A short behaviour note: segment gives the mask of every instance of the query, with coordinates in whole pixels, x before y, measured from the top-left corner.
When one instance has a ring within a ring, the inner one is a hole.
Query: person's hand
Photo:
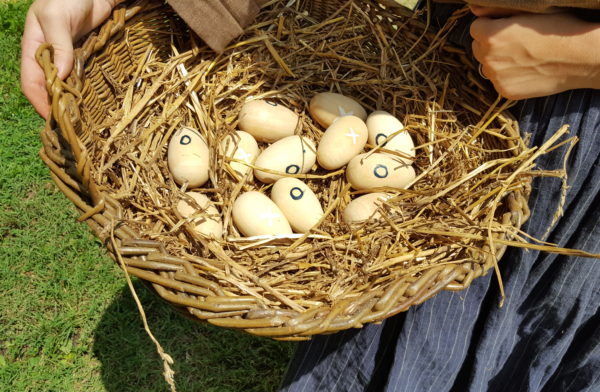
[[[600,24],[585,22],[568,13],[541,14],[519,13],[507,17],[503,10],[476,7],[471,9],[478,17],[471,26],[471,35],[474,40],[472,45],[474,57],[482,64],[481,71],[492,83],[497,91],[503,96],[510,99],[522,99],[549,95],[572,89],[585,88],[600,88]]]
[[[24,31],[21,44],[21,88],[27,98],[42,117],[47,118],[50,110],[43,71],[35,59],[35,53],[40,45],[47,42],[54,46],[54,62],[58,69],[58,75],[62,80],[69,74],[73,65],[73,42],[80,38],[102,23],[110,14],[113,7],[124,0],[37,0],[30,7],[26,17]]]

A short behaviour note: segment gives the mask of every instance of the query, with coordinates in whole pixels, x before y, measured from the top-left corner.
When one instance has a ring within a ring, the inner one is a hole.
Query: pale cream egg
[[[292,229],[284,214],[278,206],[270,199],[265,195],[256,191],[252,191],[241,194],[235,201],[232,210],[233,221],[238,230],[245,236],[273,235],[292,234]]]
[[[226,157],[232,158],[253,165],[260,152],[258,144],[252,135],[243,131],[236,131],[235,133],[227,135],[220,143],[221,153]],[[232,169],[241,176],[243,176],[253,168],[240,162],[230,161],[229,163]]]
[[[382,217],[378,209],[384,201],[388,200],[391,196],[390,194],[382,193],[370,193],[361,196],[351,201],[344,210],[342,216],[343,221],[348,224],[363,222],[369,219],[378,219]]]
[[[377,153],[371,154],[362,154],[355,157],[350,161],[346,169],[346,178],[353,188],[358,190],[382,187],[401,188],[405,188],[416,176],[415,171],[411,165],[405,163],[399,159],[386,154]]]
[[[368,137],[368,132],[367,127],[363,120],[355,116],[345,116],[338,119],[325,131],[319,143],[317,151],[317,160],[322,167],[328,170],[335,170],[345,165],[355,156],[361,152],[366,144]]]
[[[374,111],[367,119],[366,123],[369,134],[368,142],[372,145],[382,145],[385,149],[401,153],[402,156],[394,155],[402,158],[407,163],[412,163],[415,154],[414,143],[410,135],[407,131],[400,131],[405,128],[401,121],[389,113],[384,111]],[[395,133],[397,134],[387,141],[388,136]]]
[[[284,106],[274,102],[265,100],[255,100],[244,103],[240,111],[239,116],[238,127],[242,130],[252,135],[256,140],[271,143],[288,136],[294,135],[300,117],[294,112]]]
[[[180,200],[176,207],[178,211],[183,218],[189,218],[193,216],[190,224],[194,232],[208,238],[218,239],[222,239],[223,231],[223,225],[221,217],[216,207],[206,195],[196,192],[187,192],[186,194],[194,200],[197,206],[185,199]]]
[[[273,186],[271,193],[271,198],[282,211],[289,222],[294,231],[300,233],[306,233],[320,220],[324,213],[321,205],[315,193],[302,181],[296,178],[280,178]]]
[[[183,127],[175,132],[169,143],[168,150],[168,167],[176,183],[182,186],[187,180],[188,184],[188,188],[195,188],[203,185],[209,180],[209,148],[203,136],[195,129],[188,127]]]
[[[356,116],[365,121],[367,117],[367,113],[360,103],[352,98],[345,96],[341,94],[325,92],[326,93],[319,93],[312,98],[309,104],[309,112],[312,118],[318,123],[325,128],[328,128],[337,118],[345,116]]]
[[[306,174],[311,170],[316,161],[316,148],[314,142],[305,137],[294,135],[282,139],[272,144],[260,153],[255,162],[255,168],[254,173],[257,179],[264,183],[272,183],[285,176],[285,174]],[[270,173],[259,168],[271,170],[281,174]]]

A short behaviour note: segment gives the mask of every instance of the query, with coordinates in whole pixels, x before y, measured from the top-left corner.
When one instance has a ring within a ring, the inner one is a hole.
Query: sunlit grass
[[[19,44],[25,16],[30,0],[0,2],[0,293],[0,391],[166,391],[167,387],[162,377],[162,363],[146,333],[121,272],[85,224],[76,222],[77,212],[50,179],[49,172],[37,155],[41,145],[39,133],[43,123],[19,91]],[[175,360],[176,381],[179,391],[272,391],[278,385],[294,346],[190,321],[175,312],[136,281],[135,286],[147,313],[150,327],[165,349]]]

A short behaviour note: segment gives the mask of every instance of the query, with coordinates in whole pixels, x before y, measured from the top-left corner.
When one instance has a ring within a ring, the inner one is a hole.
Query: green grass
[[[9,391],[164,391],[168,389],[162,377],[162,363],[144,329],[122,273],[85,225],[76,222],[77,212],[50,179],[48,170],[37,155],[41,145],[38,132],[44,124],[19,91],[19,42],[29,1],[0,1],[0,340],[0,392]],[[138,280],[135,286],[146,311],[151,329],[164,348],[174,359],[175,380],[179,391],[272,391],[277,387],[294,346],[190,321],[178,314],[148,291]]]

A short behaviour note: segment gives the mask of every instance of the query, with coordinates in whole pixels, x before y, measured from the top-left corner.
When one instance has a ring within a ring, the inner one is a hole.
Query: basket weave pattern
[[[503,191],[501,205],[494,209],[494,219],[465,229],[463,238],[451,238],[454,219],[391,230],[398,223],[406,224],[390,201],[389,219],[355,232],[338,224],[333,213],[320,229],[335,240],[314,238],[268,243],[268,248],[233,240],[224,244],[200,238],[190,238],[185,223],[173,214],[154,219],[174,203],[159,198],[181,193],[169,178],[163,164],[150,165],[143,162],[126,176],[118,176],[127,162],[164,159],[167,138],[179,124],[214,130],[208,136],[209,141],[235,129],[235,113],[243,99],[214,99],[223,93],[209,76],[222,74],[229,81],[222,91],[242,91],[259,73],[252,66],[269,68],[261,53],[279,53],[294,40],[265,49],[264,36],[275,37],[285,30],[268,29],[286,16],[308,15],[308,27],[343,18],[354,19],[352,38],[376,30],[387,46],[400,39],[416,42],[412,61],[445,57],[444,71],[432,71],[435,65],[422,66],[424,74],[435,73],[420,80],[431,92],[426,98],[407,81],[382,71],[372,93],[366,92],[361,69],[368,68],[350,53],[337,54],[328,60],[346,63],[348,82],[328,79],[329,69],[301,71],[309,62],[282,55],[294,78],[279,68],[277,76],[253,93],[266,94],[275,87],[290,90],[277,98],[300,112],[314,89],[328,90],[332,85],[352,94],[370,107],[398,106],[417,114],[406,118],[419,145],[431,143],[431,133],[424,130],[437,122],[419,114],[426,108],[451,100],[450,90],[465,87],[457,93],[480,98],[478,107],[452,105],[451,115],[439,119],[464,123],[473,137],[481,139],[482,161],[516,157],[525,149],[514,124],[501,113],[491,122],[498,131],[481,133],[476,118],[482,119],[492,101],[465,64],[462,52],[448,46],[441,37],[426,31],[419,19],[398,16],[402,11],[390,5],[381,8],[373,3],[362,11],[347,1],[299,1],[286,14],[280,10],[283,3],[264,10],[255,26],[221,57],[216,57],[190,34],[170,8],[159,1],[144,0],[118,8],[97,33],[90,36],[76,52],[74,70],[64,83],[57,78],[50,47],[42,47],[37,56],[45,71],[53,114],[42,134],[43,147],[40,153],[58,187],[82,213],[80,220],[86,222],[130,274],[142,279],[152,290],[184,314],[220,326],[245,330],[251,334],[289,340],[304,340],[315,334],[329,333],[382,320],[425,301],[442,290],[463,290],[494,266],[506,247],[479,237],[491,231],[491,238],[506,239],[509,227],[516,231],[528,217],[529,180],[523,178]],[[476,181],[448,180],[446,189],[425,190],[440,184],[432,172],[415,185],[414,194],[400,194],[400,202],[409,216],[420,220],[418,211],[441,201],[455,187],[471,192]],[[223,158],[214,157],[209,194],[222,198],[222,209],[246,184],[237,186],[227,175]],[[318,178],[310,178],[310,184],[319,189],[322,202],[335,199],[339,205],[347,204],[350,197],[341,179],[321,186]],[[374,40],[363,42],[363,58],[382,59]],[[423,172],[439,157],[428,154],[424,148],[415,165]],[[123,189],[143,189],[149,176],[159,179],[150,191],[125,194]],[[320,131],[305,117],[303,129],[316,139]],[[187,86],[176,65],[185,63],[191,75]],[[164,69],[153,72],[146,60],[165,63]],[[478,168],[466,166],[452,169],[467,176]],[[455,208],[468,222],[476,212]],[[256,54],[253,45],[242,45],[254,39],[264,51]],[[299,289],[283,287],[284,280],[297,281]],[[155,112],[164,118],[162,122],[145,121]],[[376,91],[377,86],[394,82],[393,88]],[[130,135],[131,130],[141,129],[144,138]],[[397,37],[399,25],[404,33],[415,32],[410,36]],[[364,20],[379,20],[380,24],[367,24]],[[488,175],[492,167],[477,172]],[[138,93],[136,88],[151,79]],[[451,206],[454,199],[441,202]],[[174,55],[173,46],[182,53]]]

